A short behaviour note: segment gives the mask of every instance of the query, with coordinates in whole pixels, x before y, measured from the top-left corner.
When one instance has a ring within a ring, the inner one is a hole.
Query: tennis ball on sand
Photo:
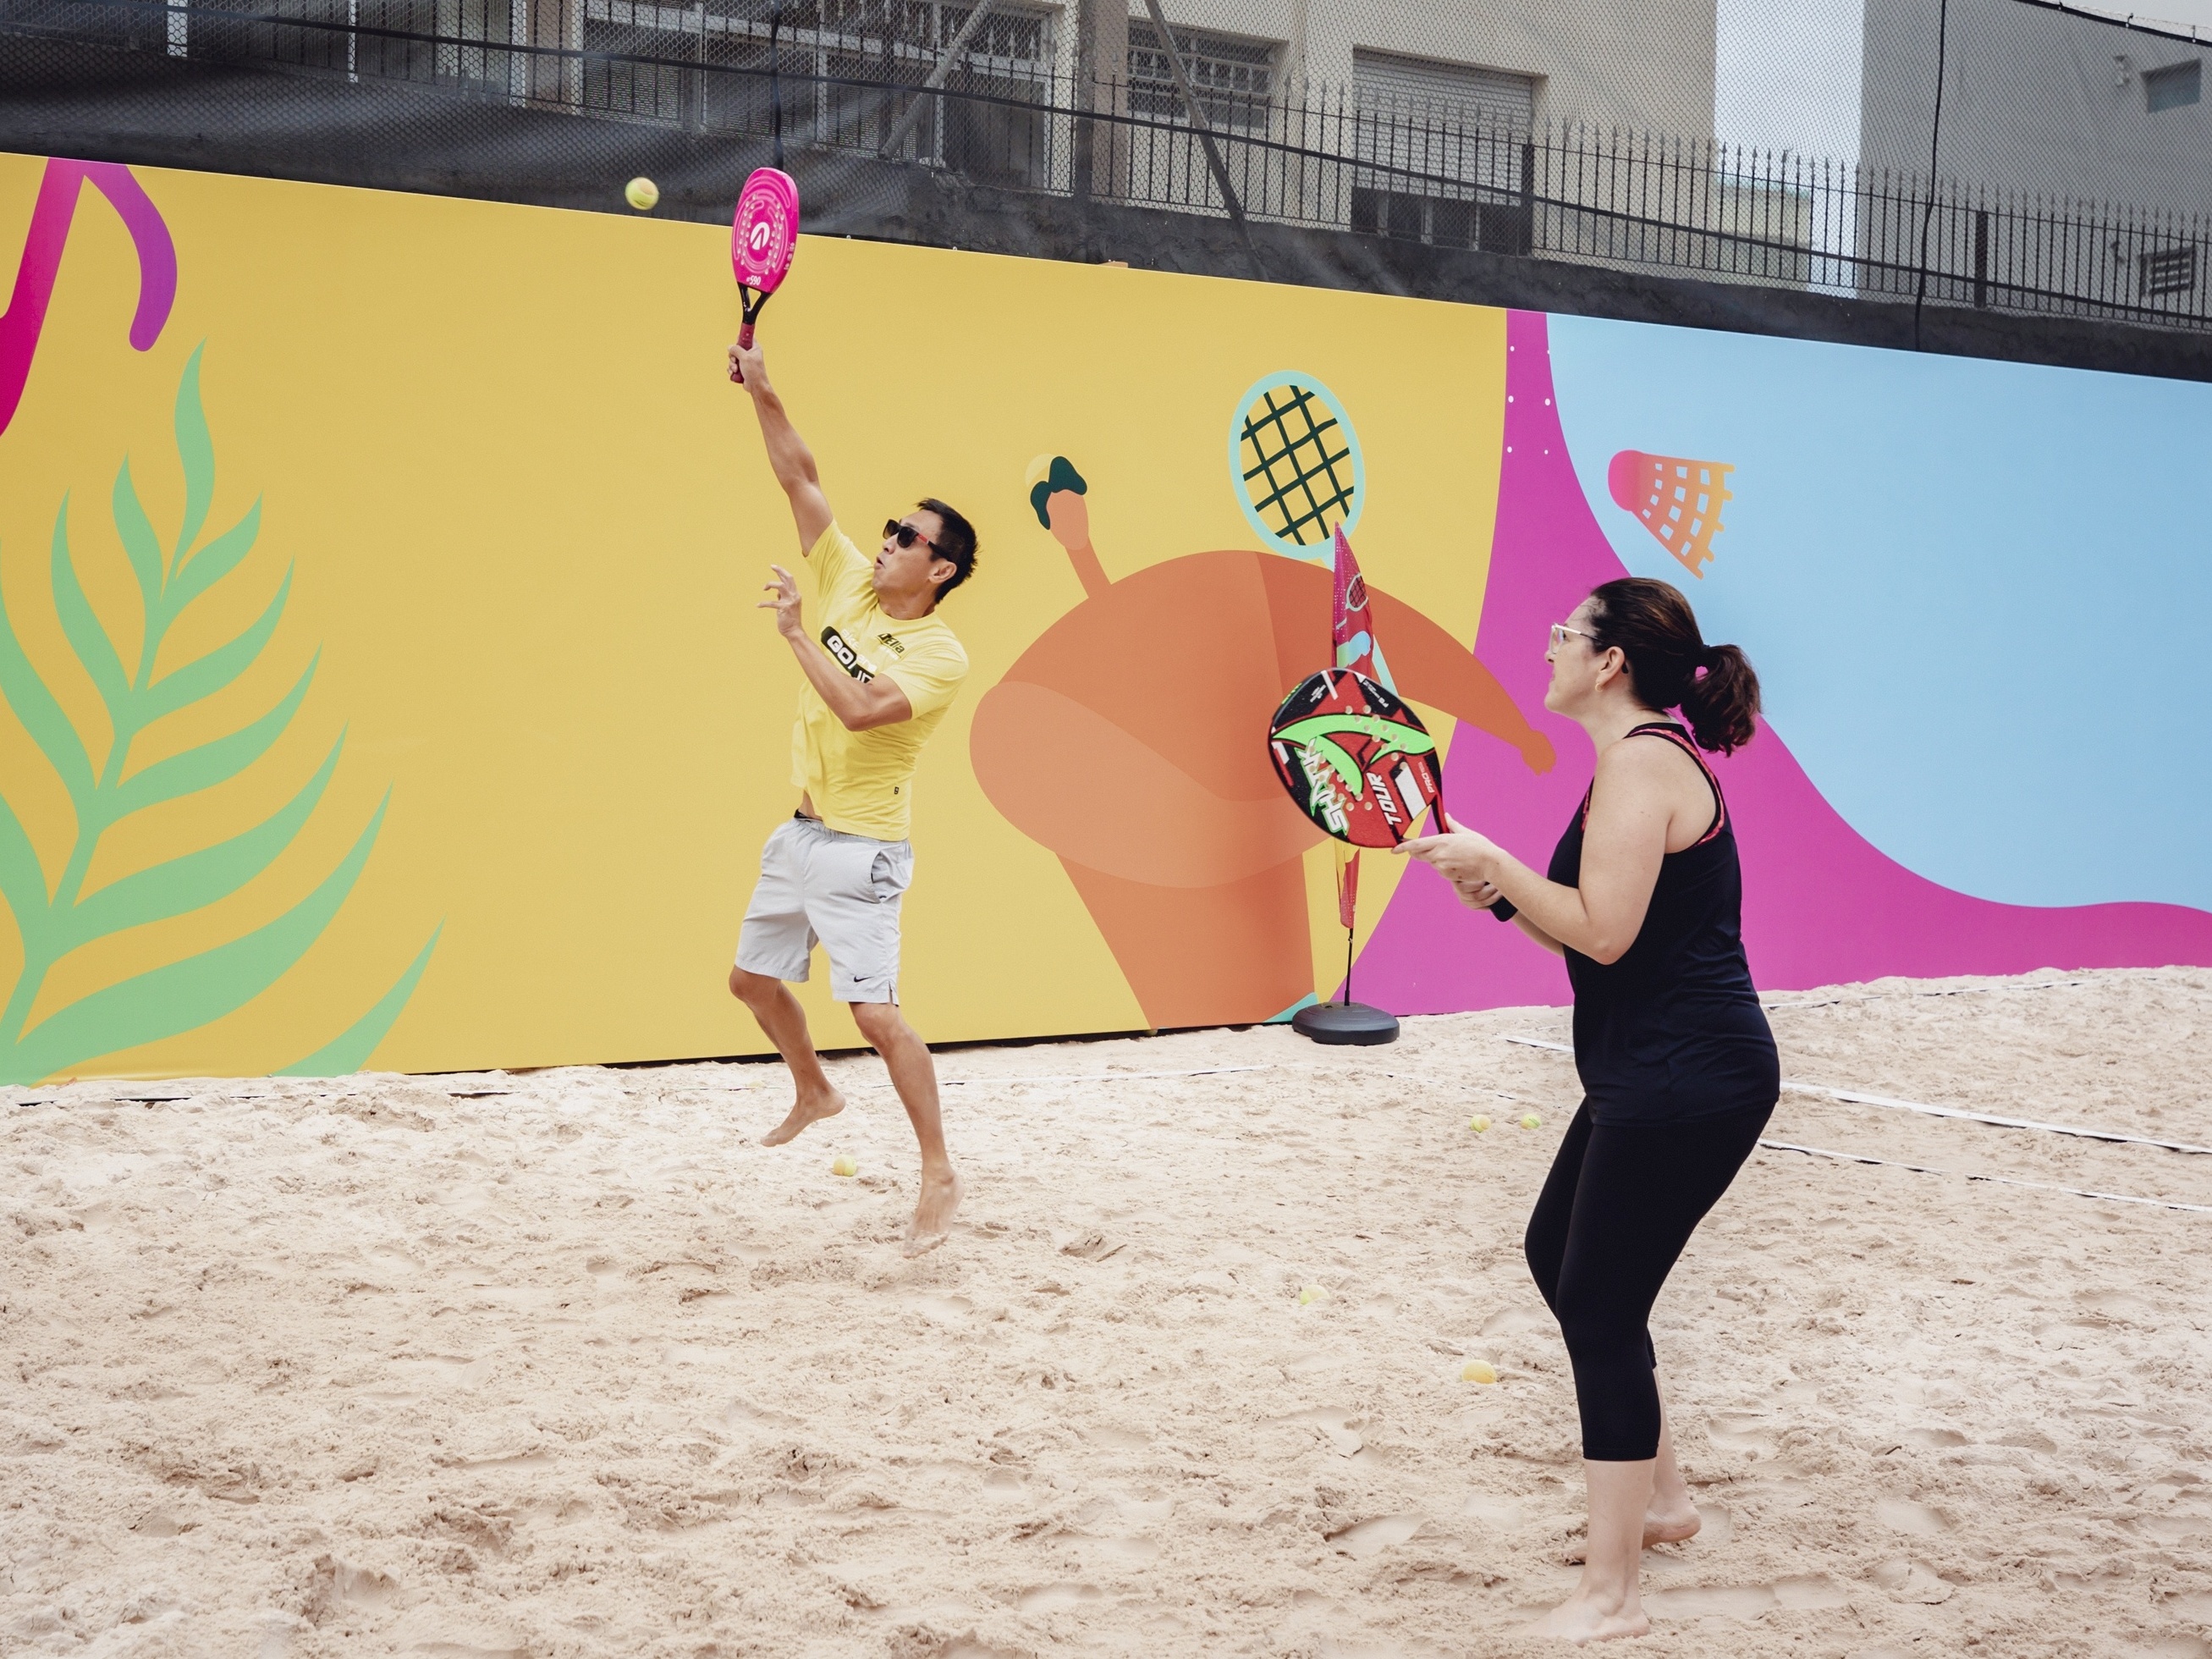
[[[1533,1130],[1541,1127],[1542,1121],[1540,1115],[1532,1111],[1522,1115],[1519,1121],[1520,1127],[1527,1130]]]
[[[1461,1372],[1461,1380],[1482,1384],[1491,1384],[1498,1382],[1498,1374],[1494,1367],[1487,1361],[1479,1358],[1467,1360]]]
[[[1468,1124],[1470,1129],[1478,1133],[1485,1132],[1491,1127],[1491,1121],[1486,1115],[1477,1115],[1470,1118]]]
[[[849,1155],[841,1154],[834,1158],[831,1166],[832,1174],[842,1177],[856,1176],[858,1169],[857,1162]]]
[[[650,211],[657,204],[660,195],[657,186],[649,178],[641,176],[631,179],[624,188],[625,199],[633,209],[641,212]]]
[[[1303,1287],[1299,1293],[1298,1303],[1303,1306],[1326,1303],[1332,1299],[1330,1291],[1323,1285],[1311,1284]]]

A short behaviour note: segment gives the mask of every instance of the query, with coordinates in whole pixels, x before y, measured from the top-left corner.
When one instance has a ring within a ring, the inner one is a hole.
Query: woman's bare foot
[[[1525,1628],[1522,1634],[1563,1640],[1579,1645],[1592,1642],[1638,1637],[1650,1633],[1650,1620],[1639,1605],[1611,1607],[1578,1589],[1574,1595]]]
[[[1648,1549],[1656,1544],[1685,1542],[1697,1534],[1702,1528],[1702,1517],[1693,1505],[1685,1499],[1680,1505],[1662,1510],[1656,1504],[1645,1514],[1642,1543]]]
[[[957,1172],[948,1165],[940,1170],[923,1171],[921,1196],[908,1235],[903,1254],[910,1257],[920,1256],[942,1243],[948,1236],[951,1224],[965,1192]]]
[[[1662,1512],[1655,1506],[1644,1518],[1641,1546],[1647,1549],[1660,1544],[1684,1542],[1695,1536],[1702,1528],[1702,1517],[1693,1506],[1685,1501],[1680,1507]],[[1586,1540],[1581,1537],[1571,1538],[1563,1551],[1561,1559],[1566,1565],[1583,1565],[1587,1558]]]
[[[846,1103],[840,1093],[833,1088],[822,1095],[800,1095],[782,1122],[761,1138],[760,1144],[769,1147],[790,1142],[813,1123],[836,1115],[844,1109]]]

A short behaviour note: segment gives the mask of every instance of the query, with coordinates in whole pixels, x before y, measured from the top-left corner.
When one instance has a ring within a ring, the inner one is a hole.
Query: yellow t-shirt
[[[909,830],[912,780],[921,749],[952,702],[969,671],[967,654],[951,629],[933,613],[911,621],[890,617],[879,607],[872,583],[872,564],[833,521],[806,560],[814,595],[807,627],[825,653],[850,675],[865,682],[885,675],[903,692],[914,713],[908,720],[856,732],[845,727],[810,684],[803,685],[793,741],[793,783],[806,792],[823,823],[831,830],[887,841],[904,840]]]

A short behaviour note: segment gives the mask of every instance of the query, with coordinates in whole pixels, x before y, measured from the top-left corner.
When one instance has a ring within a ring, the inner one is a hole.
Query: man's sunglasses
[[[885,538],[894,540],[901,550],[909,549],[918,542],[934,551],[938,550],[936,544],[913,526],[894,520],[890,520],[884,524],[883,534]]]

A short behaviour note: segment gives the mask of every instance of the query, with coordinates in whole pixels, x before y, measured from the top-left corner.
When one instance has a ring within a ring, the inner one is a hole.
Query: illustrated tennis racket
[[[1365,495],[1364,460],[1356,432],[1339,400],[1319,380],[1298,371],[1285,371],[1265,376],[1243,394],[1232,415],[1229,434],[1229,467],[1246,520],[1270,550],[1317,563],[1329,561],[1333,533],[1340,527],[1348,536],[1357,526]]]
[[[1305,678],[1282,702],[1270,724],[1269,750],[1278,777],[1297,806],[1323,831],[1352,846],[1392,848],[1414,834],[1423,816],[1433,809],[1443,826],[1443,780],[1435,742],[1413,709],[1382,684],[1352,670],[1328,668]]]
[[[771,167],[757,169],[748,177],[739,194],[733,219],[731,248],[732,266],[741,295],[742,320],[738,343],[740,349],[750,349],[759,313],[787,274],[794,252],[800,216],[796,183],[785,173]],[[742,372],[732,367],[732,380],[742,382]]]

